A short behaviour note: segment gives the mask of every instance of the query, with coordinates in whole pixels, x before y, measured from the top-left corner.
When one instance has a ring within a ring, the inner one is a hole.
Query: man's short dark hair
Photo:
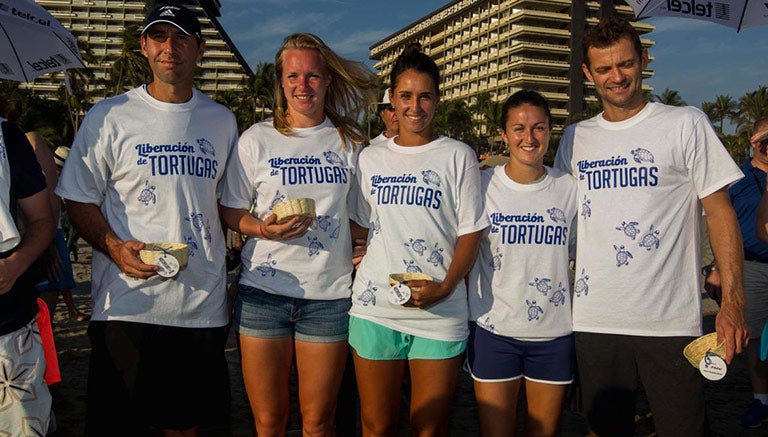
[[[639,34],[629,21],[616,16],[611,16],[601,19],[598,25],[587,30],[582,40],[584,62],[589,68],[590,62],[587,51],[591,48],[604,48],[609,46],[626,37],[630,40],[639,58],[642,58],[643,48],[640,39]]]

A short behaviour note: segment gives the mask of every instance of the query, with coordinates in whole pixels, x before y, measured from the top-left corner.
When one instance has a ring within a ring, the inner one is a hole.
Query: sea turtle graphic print
[[[500,270],[502,265],[501,263],[501,259],[503,255],[504,254],[500,253],[501,248],[497,246],[496,253],[493,257],[492,257],[490,265],[492,267],[493,271],[498,271]]]
[[[424,244],[426,240],[422,239],[417,239],[409,238],[409,243],[405,243],[405,246],[409,247],[421,256],[423,256],[428,247]]]
[[[345,166],[345,164],[343,160],[339,157],[339,155],[332,151],[327,151],[322,153],[324,157],[328,163],[334,165]]]
[[[629,259],[633,258],[632,254],[622,245],[618,247],[615,245],[613,246],[616,251],[616,263],[617,267],[621,267],[623,265],[629,265]]]
[[[436,266],[442,265],[444,259],[442,253],[444,248],[438,248],[438,243],[435,243],[434,249],[432,251],[430,255],[427,259],[427,262],[429,262]]]
[[[529,285],[534,287],[546,297],[548,293],[552,288],[550,284],[551,279],[545,278],[540,279],[536,277],[533,282],[530,282]]]
[[[308,254],[311,258],[311,256],[319,254],[320,250],[324,249],[324,245],[320,242],[316,236],[308,236],[307,238],[309,243],[308,250],[309,248]]]
[[[582,204],[581,203],[582,209],[581,214],[584,219],[591,217],[591,213],[592,213],[590,205],[592,200],[588,199],[587,198],[585,194]]]
[[[409,273],[421,273],[422,269],[416,264],[415,260],[403,260],[404,263],[406,267],[406,272]]]
[[[642,148],[638,148],[630,151],[633,156],[634,161],[637,163],[644,163],[642,162],[654,163],[654,157],[652,153],[646,149]]]
[[[543,309],[539,306],[537,304],[536,300],[530,301],[526,299],[526,303],[528,306],[527,314],[528,316],[528,321],[539,320],[539,315],[544,313]]]
[[[574,290],[578,298],[583,292],[584,296],[588,295],[589,288],[587,282],[589,279],[589,275],[586,275],[584,269],[582,269],[581,275],[576,281],[574,285]]]
[[[566,289],[562,285],[562,281],[558,287],[553,293],[549,301],[556,307],[560,305],[565,303],[565,297]]]
[[[366,289],[362,291],[360,295],[359,294],[358,299],[364,306],[368,306],[369,303],[374,306],[376,305],[376,297],[375,293],[378,289],[378,287],[373,286],[371,281],[369,281]]]
[[[205,138],[201,138],[196,140],[199,146],[201,151],[204,155],[208,155],[215,156],[215,150],[211,143],[207,140]]]
[[[138,200],[143,203],[147,207],[150,203],[155,204],[156,202],[156,193],[155,195],[156,186],[152,185],[149,185],[149,181],[145,179],[145,188],[139,193]]]
[[[423,181],[428,185],[433,185],[439,187],[441,184],[441,179],[439,175],[435,171],[431,170],[422,171]]]
[[[561,209],[554,207],[550,209],[547,209],[547,213],[549,214],[551,220],[552,220],[556,223],[566,223],[567,219],[565,213]]]
[[[628,222],[622,221],[620,226],[615,228],[618,230],[623,231],[625,235],[629,237],[634,241],[636,237],[640,232],[640,231],[637,227],[639,223],[637,222]]]
[[[646,248],[649,252],[654,247],[658,249],[659,245],[659,230],[654,230],[654,226],[652,224],[649,230],[641,239],[639,246]]]
[[[259,264],[255,269],[260,272],[262,277],[269,275],[274,278],[276,271],[274,267],[278,262],[273,258],[271,253],[269,253],[266,261]]]

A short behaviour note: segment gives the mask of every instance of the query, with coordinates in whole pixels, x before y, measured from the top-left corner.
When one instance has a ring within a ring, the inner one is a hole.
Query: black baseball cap
[[[188,35],[196,37],[198,41],[202,41],[201,26],[199,21],[195,13],[185,7],[176,5],[161,5],[156,8],[147,18],[145,27],[142,31],[142,36],[153,25],[157,23],[167,23],[173,25]]]

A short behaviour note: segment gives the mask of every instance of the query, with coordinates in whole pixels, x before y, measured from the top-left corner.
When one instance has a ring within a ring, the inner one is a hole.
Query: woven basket
[[[717,333],[713,332],[698,338],[687,345],[684,349],[683,353],[684,355],[693,367],[698,369],[701,361],[705,356],[708,350],[722,358],[724,358],[726,353],[726,347],[724,341],[718,345],[717,342]]]
[[[412,280],[424,280],[433,281],[433,278],[429,275],[422,273],[397,273],[389,275],[389,283],[391,287],[399,283],[406,282]]]
[[[147,243],[144,249],[139,252],[139,258],[144,264],[154,265],[157,259],[167,253],[175,257],[179,263],[179,268],[182,269],[186,267],[188,260],[188,247],[186,244],[178,243]]]
[[[310,217],[314,219],[316,216],[314,199],[308,198],[299,198],[280,202],[272,208],[272,212],[277,216],[277,223],[283,223],[295,217]]]

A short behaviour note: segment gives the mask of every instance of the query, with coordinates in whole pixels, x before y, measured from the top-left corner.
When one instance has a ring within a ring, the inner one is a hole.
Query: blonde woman
[[[258,434],[262,436],[284,435],[289,413],[289,372],[295,359],[299,382],[299,399],[304,433],[308,435],[332,435],[335,403],[347,354],[348,313],[350,302],[352,244],[346,199],[356,173],[359,146],[367,139],[356,123],[357,111],[376,98],[377,79],[365,66],[339,57],[319,37],[300,32],[287,37],[275,58],[276,84],[276,106],[273,119],[258,123],[244,132],[228,168],[222,203],[224,221],[234,230],[249,237],[242,251],[243,267],[234,314],[234,323],[240,338],[243,374]],[[316,218],[295,218],[279,224],[271,210],[277,203],[296,198],[313,198],[316,206]]]

